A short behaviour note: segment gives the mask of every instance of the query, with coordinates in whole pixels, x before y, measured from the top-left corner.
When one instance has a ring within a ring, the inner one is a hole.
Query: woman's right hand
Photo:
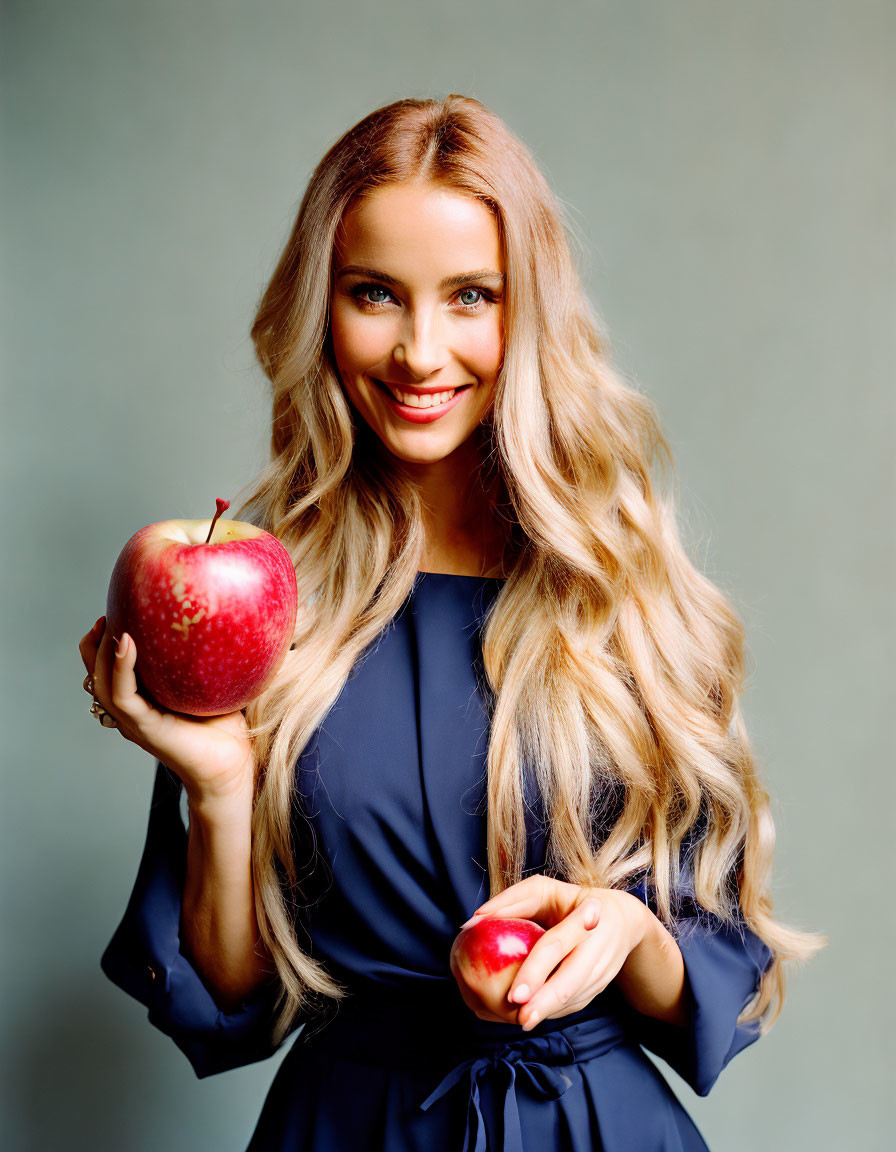
[[[135,670],[137,654],[134,639],[126,634],[121,638],[125,646],[121,654],[117,656],[115,641],[106,628],[106,618],[102,616],[78,645],[87,672],[93,677],[93,694],[103,708],[113,716],[122,735],[141,747],[180,777],[192,804],[226,800],[253,788],[255,766],[252,746],[245,717],[241,710],[212,717],[191,717],[158,707],[139,693]]]

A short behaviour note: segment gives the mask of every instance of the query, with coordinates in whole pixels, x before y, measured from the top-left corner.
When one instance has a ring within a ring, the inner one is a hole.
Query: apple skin
[[[452,944],[449,960],[449,965],[457,980],[463,980],[480,998],[486,1006],[497,1014],[508,1011],[506,997],[516,973],[536,942],[546,930],[532,920],[508,917],[486,917],[480,921],[459,933]]]
[[[164,708],[194,716],[214,716],[241,709],[258,696],[279,667],[293,639],[297,610],[297,588],[293,559],[276,537],[253,524],[216,518],[213,538],[206,544],[212,520],[170,520],[148,525],[131,536],[114,565],[107,596],[107,627],[116,638],[126,631],[137,645],[136,672],[140,685]]]

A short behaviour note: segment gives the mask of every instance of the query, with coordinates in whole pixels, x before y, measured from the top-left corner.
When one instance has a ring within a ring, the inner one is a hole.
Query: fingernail
[[[528,1031],[534,1028],[538,1024],[539,1020],[538,1014],[536,1013],[528,1019],[526,1023],[522,1026],[524,1031]]]
[[[116,641],[116,657],[123,657],[127,649],[128,644],[126,632],[121,638]]]
[[[525,1000],[530,996],[530,990],[527,984],[521,984],[513,991],[512,998],[512,1002],[520,1003]]]
[[[473,925],[486,918],[482,915],[474,915],[469,919],[459,926],[462,930]]]

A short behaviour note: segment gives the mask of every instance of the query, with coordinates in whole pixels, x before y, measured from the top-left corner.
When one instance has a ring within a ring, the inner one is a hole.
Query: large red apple
[[[218,499],[218,511],[212,520],[175,519],[147,525],[130,538],[113,568],[107,598],[107,629],[116,637],[127,631],[137,648],[136,674],[144,689],[166,709],[197,716],[219,715],[242,708],[259,694],[278,669],[292,641],[297,611],[297,586],[292,558],[275,536],[249,523],[218,519],[230,502]]]
[[[486,1006],[497,1014],[506,1013],[508,1006],[506,998],[513,980],[523,961],[545,929],[532,920],[519,918],[487,916],[459,933],[452,944],[449,960],[449,966],[457,981],[462,980],[475,991]]]

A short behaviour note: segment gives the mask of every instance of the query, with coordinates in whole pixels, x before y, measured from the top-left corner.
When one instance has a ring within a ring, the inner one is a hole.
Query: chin
[[[397,458],[409,464],[417,464],[421,465],[438,463],[450,457],[468,444],[475,431],[475,429],[464,437],[439,438],[428,434],[427,443],[403,444],[396,438],[390,437],[384,441],[385,447]]]

